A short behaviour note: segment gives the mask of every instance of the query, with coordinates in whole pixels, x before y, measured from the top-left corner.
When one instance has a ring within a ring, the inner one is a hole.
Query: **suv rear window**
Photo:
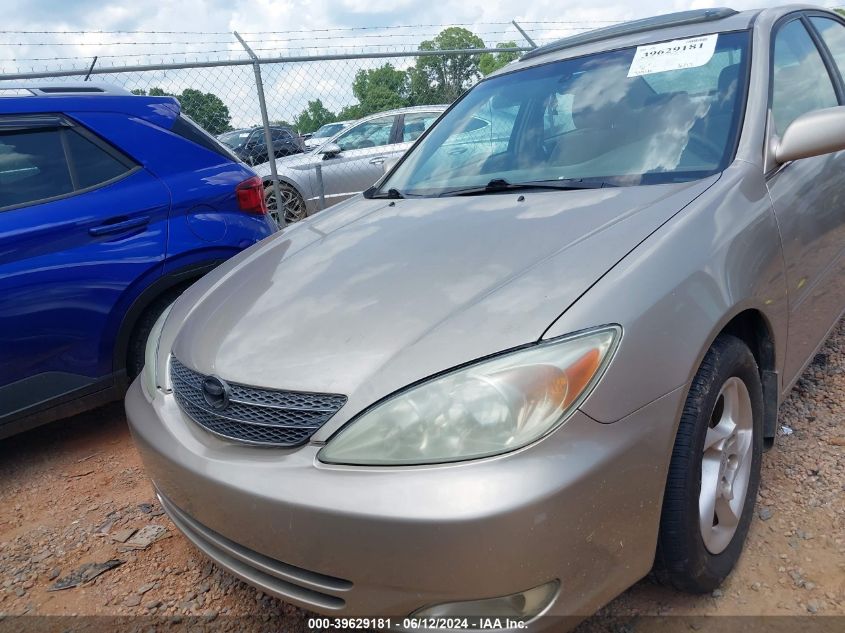
[[[116,178],[130,169],[124,162],[80,134],[68,129],[66,136],[67,144],[76,178],[76,189],[82,189],[89,188]]]
[[[186,115],[180,114],[178,118],[174,121],[171,131],[176,134],[219,155],[236,162],[240,162],[240,159],[229,150],[229,148],[212,136]]]

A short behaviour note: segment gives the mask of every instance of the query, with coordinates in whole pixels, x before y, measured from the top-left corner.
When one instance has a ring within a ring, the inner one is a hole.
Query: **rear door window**
[[[439,112],[422,112],[418,113],[409,113],[404,115],[403,123],[402,142],[408,142],[415,141],[437,119],[441,113]]]
[[[68,194],[74,190],[69,167],[62,144],[60,128],[40,128],[38,129],[9,132],[0,132],[0,208],[4,208],[21,205]]]
[[[137,166],[117,151],[84,132],[78,131],[57,116],[55,123],[33,122],[27,119],[17,120],[0,119],[0,210],[31,204],[75,193],[108,183],[133,170]],[[4,130],[4,124],[8,124],[8,129]]]
[[[270,132],[272,132],[272,139],[275,141],[289,141],[291,138],[291,134],[287,130],[279,129],[274,129]]]

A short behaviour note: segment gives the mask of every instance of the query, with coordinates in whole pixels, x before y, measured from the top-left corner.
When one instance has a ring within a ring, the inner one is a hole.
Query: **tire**
[[[713,591],[729,575],[740,556],[751,520],[759,485],[763,443],[763,394],[758,367],[751,351],[739,338],[722,334],[712,345],[693,380],[682,414],[672,455],[663,502],[654,574],[658,581],[685,592],[704,593]]]
[[[296,189],[289,185],[283,183],[279,183],[279,190],[283,200],[284,216],[284,223],[281,218],[276,201],[274,186],[270,183],[265,186],[265,200],[270,214],[276,222],[279,227],[296,222],[303,219],[307,216],[306,206],[302,197]]]
[[[140,373],[144,364],[147,340],[152,329],[161,314],[170,305],[183,293],[188,285],[184,285],[177,288],[169,290],[152,302],[142,314],[135,325],[128,345],[126,369],[129,382],[133,381]]]

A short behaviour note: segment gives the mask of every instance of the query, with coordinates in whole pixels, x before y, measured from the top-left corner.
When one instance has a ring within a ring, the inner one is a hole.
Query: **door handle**
[[[112,221],[89,229],[89,234],[93,236],[100,236],[126,232],[134,229],[143,227],[149,224],[150,220],[150,216],[142,216],[129,219],[116,218],[117,221]]]
[[[385,157],[375,157],[370,160],[369,163],[375,165],[380,165],[384,163],[385,161]]]

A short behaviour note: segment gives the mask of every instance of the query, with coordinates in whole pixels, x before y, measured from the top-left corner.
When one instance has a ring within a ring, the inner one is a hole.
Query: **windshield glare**
[[[733,157],[744,98],[748,32],[718,33],[712,55],[707,62],[699,56],[698,66],[677,68],[628,77],[637,47],[544,64],[491,78],[478,84],[441,119],[379,188],[383,193],[393,189],[405,195],[438,195],[467,188],[478,188],[498,178],[512,184],[571,179],[621,185],[651,184],[692,180],[723,170]]]
[[[236,148],[245,143],[250,134],[250,131],[237,130],[225,133],[217,137],[220,142],[232,148]]]
[[[327,138],[331,136],[340,131],[343,127],[343,123],[338,123],[334,124],[327,124],[318,129],[313,135],[313,138]]]

